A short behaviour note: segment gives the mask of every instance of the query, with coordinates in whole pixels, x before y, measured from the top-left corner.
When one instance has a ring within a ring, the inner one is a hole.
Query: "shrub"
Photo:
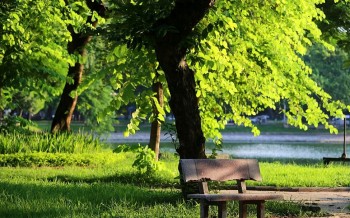
[[[75,133],[69,134],[70,133],[60,134],[38,133],[34,133],[27,135],[16,132],[5,134],[0,134],[0,154],[27,153],[36,152],[59,153],[80,153],[95,152],[99,152],[104,145],[100,140],[92,135],[88,135],[79,133]]]
[[[104,152],[86,154],[88,153],[80,154],[56,153],[57,154],[47,153],[43,153],[27,153],[5,154],[0,154],[0,166],[13,167],[41,167],[45,166],[49,167],[72,166],[94,166],[111,164],[116,163],[119,159],[118,155],[116,154]]]

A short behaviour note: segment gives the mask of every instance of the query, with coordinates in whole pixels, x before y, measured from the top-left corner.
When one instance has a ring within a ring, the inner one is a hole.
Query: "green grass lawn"
[[[77,135],[62,135],[52,138],[45,135],[36,135],[34,139],[26,135],[20,137],[14,134],[11,139],[10,135],[2,135],[4,151],[0,156],[4,160],[3,166],[10,162],[12,167],[0,167],[0,217],[142,217],[199,217],[199,204],[195,202],[185,202],[182,197],[179,184],[178,157],[170,153],[163,153],[158,170],[152,174],[141,174],[133,165],[138,153],[130,152],[112,153],[111,148],[89,138],[81,138]],[[349,187],[350,170],[349,165],[333,164],[326,166],[320,164],[306,165],[260,162],[263,179],[263,183],[249,182],[248,186],[304,187]],[[298,204],[287,201],[279,201],[266,203],[267,217],[298,217],[321,216],[326,213],[313,213]],[[228,206],[228,217],[238,217],[238,203],[230,202]],[[255,209],[250,207],[250,216],[255,217]],[[211,215],[216,217],[216,210],[211,210]],[[14,146],[18,146],[18,151],[12,152]],[[67,149],[73,146],[73,151]],[[19,165],[33,167],[18,167]],[[20,165],[23,161],[28,164]],[[63,164],[57,166],[56,162]],[[79,129],[79,125],[74,126]]]
[[[186,203],[182,198],[179,186],[177,166],[178,158],[168,153],[162,161],[160,169],[153,175],[141,175],[132,165],[136,155],[129,152],[115,154],[117,162],[101,166],[87,167],[70,166],[66,167],[1,167],[0,172],[0,217],[199,217],[199,205],[195,203]],[[283,187],[317,186],[330,187],[349,186],[350,169],[346,165],[332,164],[326,167],[322,165],[304,165],[273,163],[260,163],[263,179],[263,183],[251,183],[247,185],[265,185]],[[268,217],[293,215],[295,217],[307,217],[312,213],[305,211],[298,205],[290,202],[268,202],[267,207]],[[237,217],[238,211],[237,203],[229,203],[229,217]],[[254,211],[252,210],[251,216],[254,217]],[[211,211],[215,213],[216,209]]]

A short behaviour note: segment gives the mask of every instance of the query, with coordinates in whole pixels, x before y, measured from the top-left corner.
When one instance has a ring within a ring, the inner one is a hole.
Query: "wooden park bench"
[[[218,217],[227,217],[227,201],[239,201],[239,218],[247,218],[247,204],[253,204],[257,205],[257,218],[264,218],[265,205],[264,204],[266,200],[276,200],[283,199],[283,195],[268,193],[247,193],[245,180],[251,180],[260,181],[262,180],[259,167],[257,160],[251,159],[237,159],[233,160],[227,159],[181,159],[180,162],[182,173],[182,178],[185,183],[192,182],[198,183],[199,187],[199,193],[189,194],[188,193],[187,198],[200,200],[200,217],[203,218],[208,217],[209,205],[218,205]],[[235,180],[237,181],[237,190],[224,191],[216,193],[209,192],[208,187],[208,181],[217,181],[221,182]]]

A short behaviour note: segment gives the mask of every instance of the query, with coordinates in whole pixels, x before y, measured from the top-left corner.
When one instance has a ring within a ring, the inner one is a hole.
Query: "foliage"
[[[113,87],[116,91],[114,98],[109,107],[106,111],[112,111],[117,110],[124,106],[135,104],[136,108],[133,114],[125,132],[125,136],[135,133],[139,129],[138,125],[148,119],[149,123],[156,119],[160,122],[163,122],[163,116],[171,111],[167,103],[170,95],[167,86],[164,73],[160,68],[158,63],[152,46],[154,42],[150,34],[153,30],[152,27],[157,20],[167,15],[174,4],[174,0],[161,0],[153,1],[147,0],[145,1],[118,1],[110,2],[109,6],[110,16],[112,19],[107,28],[111,30],[109,34],[110,40],[114,41],[112,52],[108,55],[107,61],[114,64],[111,67],[115,81],[112,82]],[[164,109],[160,108],[154,100],[155,93],[151,90],[152,85],[157,82],[161,82],[164,90],[164,99],[165,105]],[[153,107],[155,105],[160,113],[158,117],[152,117]]]
[[[29,85],[21,89],[12,88],[12,98],[10,103],[8,103],[7,107],[14,110],[18,111],[19,115],[24,112],[28,112],[28,119],[31,119],[31,116],[38,113],[38,112],[44,108],[45,103],[49,98],[50,100],[50,94],[43,92],[42,93]]]
[[[141,174],[151,174],[155,172],[159,167],[160,163],[156,161],[155,160],[155,152],[152,150],[147,146],[143,147],[139,145],[138,149],[136,151],[136,159],[133,164],[132,166],[136,168]]]
[[[318,22],[318,24],[323,33],[323,37],[328,41],[333,44],[337,45],[337,46],[345,51],[349,51],[350,47],[350,6],[350,0],[327,0],[318,6],[326,15],[326,19],[321,22]]]
[[[135,160],[132,165],[133,167],[137,169],[139,173],[145,175],[150,176],[154,174],[161,167],[161,163],[155,160],[155,152],[152,150],[147,146],[141,146],[140,144],[136,147],[131,147],[127,145],[122,145],[116,146],[118,147],[114,149],[114,152],[118,153],[123,152],[132,152],[136,155]]]
[[[334,101],[310,79],[310,68],[305,65],[301,58],[312,43],[320,42],[320,32],[314,21],[324,19],[324,14],[315,5],[322,2],[317,0],[309,1],[269,1],[259,2],[251,0],[231,2],[224,0],[217,1],[215,6],[194,30],[190,37],[183,42],[183,47],[189,47],[187,61],[196,72],[197,88],[203,127],[206,137],[220,142],[221,136],[219,130],[224,128],[228,120],[251,127],[254,133],[259,133],[247,117],[257,114],[268,107],[273,108],[283,100],[288,100],[289,109],[286,113],[290,123],[303,129],[311,125],[323,124],[332,131],[336,130],[327,124],[329,116],[341,116],[344,105]],[[99,116],[97,121],[111,120],[112,113],[125,105],[136,104],[136,108],[125,136],[138,130],[138,125],[147,119],[151,119],[153,93],[150,89],[152,83],[159,80],[164,84],[165,96],[165,113],[169,111],[168,100],[170,95],[165,82],[165,77],[157,62],[153,49],[155,35],[164,35],[170,31],[175,31],[173,27],[163,26],[157,29],[152,28],[158,21],[169,14],[174,4],[174,0],[116,1],[109,3],[111,19],[105,31],[115,42],[107,59],[91,74],[91,78],[110,80],[111,89],[108,83],[93,83],[97,88],[86,94],[90,96],[80,108],[88,115],[94,117],[101,110],[106,116]],[[71,78],[65,78],[65,73],[69,65],[77,60],[67,54],[66,46],[71,37],[66,27],[71,24],[77,31],[89,31],[84,18],[91,15],[82,1],[50,1],[46,4],[42,1],[21,0],[12,5],[5,1],[0,4],[1,9],[0,20],[10,20],[1,24],[0,55],[0,70],[2,74],[0,89],[5,86],[6,102],[10,101],[14,86],[21,90],[26,85],[37,90],[43,98],[48,93],[58,94],[59,86],[66,80],[71,82]],[[101,94],[108,101],[107,92],[113,89],[116,93],[108,108],[99,107],[96,90],[107,84],[109,88]],[[92,84],[91,80],[86,80],[86,85],[81,92]],[[6,103],[1,103],[2,110]],[[307,123],[302,122],[305,117]]]
[[[126,45],[121,44],[117,44],[110,55],[108,57],[108,62],[114,62],[113,69],[113,75],[114,81],[111,83],[113,88],[116,92],[111,103],[105,112],[118,110],[123,106],[134,104],[136,108],[132,115],[130,122],[125,132],[125,136],[136,133],[135,131],[139,130],[139,124],[147,120],[150,122],[154,119],[151,115],[153,111],[154,99],[154,93],[151,88],[154,83],[159,81],[163,84],[164,94],[164,102],[168,102],[169,97],[170,95],[166,85],[164,73],[159,68],[154,52],[146,49],[134,50],[128,50]],[[167,103],[161,114],[162,115],[170,111],[170,109]],[[163,120],[159,117],[156,117],[160,122]]]
[[[66,43],[70,40],[70,36],[66,26],[66,20],[63,16],[62,11],[65,6],[64,1],[40,1],[20,0],[22,1],[10,2],[6,1],[0,3],[0,20],[7,22],[1,22],[0,29],[1,34],[0,43],[0,69],[1,73],[0,82],[0,88],[7,88],[16,87],[16,89],[20,89],[25,86],[37,90],[39,89],[39,93],[44,93],[59,94],[57,87],[60,87],[65,79],[64,75],[68,67],[68,63],[72,63],[72,59],[66,50]],[[3,101],[0,109],[4,109],[7,103]]]
[[[287,114],[289,124],[305,130],[310,126],[317,127],[320,123],[333,132],[338,131],[327,122],[331,116],[342,116],[342,109],[346,108],[342,102],[332,101],[331,96],[321,89],[311,78],[311,70],[303,61],[301,56],[305,54],[309,46],[316,42],[331,47],[320,39],[321,32],[315,22],[324,19],[324,14],[315,6],[322,1],[270,1],[258,2],[253,1],[217,1],[206,17],[197,26],[189,37],[181,44],[185,47],[190,47],[187,60],[191,68],[196,71],[197,93],[201,114],[203,130],[207,138],[220,142],[221,135],[219,130],[224,129],[228,120],[233,120],[235,124],[251,127],[254,134],[259,134],[259,129],[247,118],[257,114],[268,108],[276,109],[278,104],[283,101],[287,101],[289,107],[287,111],[279,111]],[[167,16],[172,9],[173,1],[160,1],[141,3],[137,1],[122,1],[112,5],[114,18],[111,27],[115,27],[113,33],[114,39],[120,44],[114,49],[115,60],[119,61],[116,71],[125,73],[125,69],[133,69],[137,66],[128,82],[119,82],[122,86],[117,87],[120,92],[113,104],[119,108],[121,104],[127,104],[136,99],[135,91],[139,85],[146,87],[144,82],[149,80],[138,77],[145,70],[151,71],[158,68],[152,49],[153,43],[152,33],[164,35],[168,31],[177,31],[171,27],[153,28],[157,21]],[[145,119],[145,114],[149,113],[145,106],[137,110],[132,120]],[[129,132],[133,133],[138,127],[139,121],[129,126]],[[149,68],[145,67],[145,61],[154,67]],[[144,95],[140,98],[149,101]],[[116,78],[123,79],[119,73]],[[164,3],[167,7],[161,8]],[[134,78],[138,78],[130,82]]]
[[[101,23],[105,22],[99,15],[89,9],[86,1],[81,0],[71,1],[41,1],[21,0],[14,3],[5,2],[1,2],[0,20],[2,20],[0,27],[1,34],[0,45],[0,70],[2,73],[0,79],[0,110],[7,108],[20,109],[35,113],[44,107],[44,100],[47,102],[60,94],[65,82],[71,83],[72,78],[66,77],[68,66],[73,65],[77,62],[86,62],[75,54],[69,55],[67,49],[67,43],[73,39],[68,28],[72,28],[76,33],[89,34],[95,29],[92,25],[86,22],[87,17],[91,16],[93,21],[97,20]],[[94,124],[90,120],[96,119],[95,113],[93,118],[88,120],[90,125]],[[1,88],[5,91],[5,96],[1,96]],[[107,129],[111,130],[111,125],[107,125]],[[89,98],[94,100],[92,96]]]
[[[313,77],[326,91],[332,95],[332,97],[338,100],[342,100],[344,103],[349,104],[349,97],[346,95],[348,87],[348,75],[350,63],[350,55],[349,57],[350,43],[350,1],[346,0],[335,1],[333,0],[327,0],[317,6],[325,13],[325,19],[316,23],[322,31],[322,37],[328,42],[335,46],[335,51],[326,51],[318,45],[314,46],[307,55],[308,61],[315,73]]]
[[[153,31],[155,31],[160,35],[165,35],[167,31],[174,31],[174,27],[164,26],[156,30],[154,30],[154,25],[158,20],[166,17],[174,6],[176,0],[136,0],[134,1],[118,1],[110,2],[109,8],[111,12],[111,16],[113,19],[109,26],[114,31],[111,33],[112,39],[128,46],[128,48],[136,49],[146,48],[147,50],[153,46],[154,46],[154,39],[152,35]]]
[[[255,134],[260,133],[246,116],[253,116],[267,108],[276,109],[276,105],[283,100],[288,101],[289,111],[282,111],[287,115],[289,123],[305,130],[308,125],[318,126],[320,122],[332,131],[336,131],[328,122],[329,115],[322,112],[326,110],[332,116],[340,116],[344,107],[341,103],[332,101],[330,96],[319,87],[310,78],[311,69],[305,65],[300,57],[307,51],[307,47],[314,41],[318,41],[321,33],[313,21],[324,18],[322,12],[315,7],[316,1],[312,1],[296,3],[295,1],[271,2],[240,1],[228,4],[224,1],[219,1],[216,7],[198,27],[196,36],[201,39],[200,43],[195,45],[191,51],[191,65],[195,65],[198,86],[197,95],[199,97],[203,128],[207,136],[211,138],[221,137],[217,130],[223,128],[229,119],[240,125],[250,126]],[[304,117],[308,123],[302,122]]]
[[[79,97],[76,110],[82,115],[85,125],[89,128],[94,129],[94,131],[100,133],[114,131],[113,124],[115,124],[115,111],[111,111],[105,112],[106,108],[112,100],[114,91],[111,84],[113,83],[108,74],[111,63],[107,63],[106,58],[109,52],[110,46],[108,42],[101,36],[93,36],[92,42],[88,44],[87,48],[88,52],[85,65],[84,77],[81,84],[78,88],[78,93]]]
[[[79,153],[96,152],[101,150],[104,145],[100,140],[92,135],[85,135],[80,133],[70,134],[59,134],[55,135],[47,133],[37,133],[28,135],[24,135],[17,132],[13,132],[5,135],[0,133],[0,154],[28,153],[42,152],[47,153]]]
[[[349,93],[350,89],[350,68],[346,67],[345,64],[346,60],[349,59],[349,53],[338,47],[336,47],[334,51],[330,51],[326,49],[319,45],[314,45],[308,52],[304,57],[305,62],[312,68],[313,72],[312,77],[325,91],[331,95],[334,100],[340,100],[346,104],[350,104],[350,99],[347,93]]]
[[[79,98],[77,105],[77,109],[82,116],[83,117],[85,126],[92,129],[96,132],[113,132],[114,130],[113,124],[117,123],[115,122],[115,115],[112,111],[108,113],[101,116],[101,114],[109,104],[112,99],[113,90],[102,81],[101,80],[97,80],[89,86],[89,88],[82,93]]]
[[[25,136],[32,133],[37,127],[38,126],[34,123],[28,120],[18,116],[6,116],[0,123],[0,137],[4,137],[4,138],[12,134],[24,135],[23,136],[23,137],[27,137]],[[3,146],[2,143],[0,146]],[[12,143],[9,141],[8,141],[8,142]]]

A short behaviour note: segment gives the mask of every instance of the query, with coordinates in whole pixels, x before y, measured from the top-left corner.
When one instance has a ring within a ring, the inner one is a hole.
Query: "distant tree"
[[[24,113],[27,113],[27,118],[30,120],[34,114],[36,114],[41,110],[44,108],[46,99],[45,96],[41,96],[39,93],[41,92],[34,91],[29,87],[24,87],[23,89],[19,90],[12,89],[12,106],[11,104],[12,109],[14,109],[18,111],[18,115],[20,116],[24,116]]]
[[[311,48],[305,56],[305,62],[311,67],[313,72],[312,77],[325,91],[331,95],[333,99],[341,101],[348,105],[350,104],[350,68],[346,66],[346,60],[349,60],[349,53],[345,51],[337,46],[334,51],[330,51],[319,45]]]
[[[343,51],[350,51],[350,0],[339,0],[341,1],[333,0],[327,0],[318,6],[325,14],[325,19],[317,23],[318,24],[323,33],[323,37],[332,44],[336,44],[340,48],[345,50]]]
[[[116,116],[116,110],[107,110],[115,94],[115,90],[113,89],[113,85],[115,82],[111,75],[113,71],[113,63],[108,62],[106,57],[109,55],[112,49],[111,44],[105,36],[101,35],[100,36],[94,37],[87,47],[88,52],[85,64],[84,77],[81,84],[78,88],[79,101],[77,103],[77,110],[84,120],[84,124],[89,127],[93,127],[95,132],[106,132],[114,131],[113,124],[117,123]]]
[[[331,0],[328,0],[316,6],[323,11],[325,15],[325,19],[318,21],[317,23],[321,30],[323,39],[334,46],[334,49],[327,49],[323,46],[319,44],[312,46],[304,58],[309,66],[310,65],[313,71],[312,78],[332,96],[336,100],[340,100],[346,104],[350,104],[350,98],[348,94],[350,91],[350,52],[350,1],[346,0],[337,1]]]
[[[113,126],[115,118],[115,113],[112,111],[107,114],[101,115],[105,109],[110,103],[112,99],[113,92],[114,92],[112,88],[102,80],[96,80],[92,83],[89,86],[86,90],[79,95],[79,99],[76,109],[82,117],[84,121],[85,127],[91,127],[96,133],[109,132],[115,131]]]

